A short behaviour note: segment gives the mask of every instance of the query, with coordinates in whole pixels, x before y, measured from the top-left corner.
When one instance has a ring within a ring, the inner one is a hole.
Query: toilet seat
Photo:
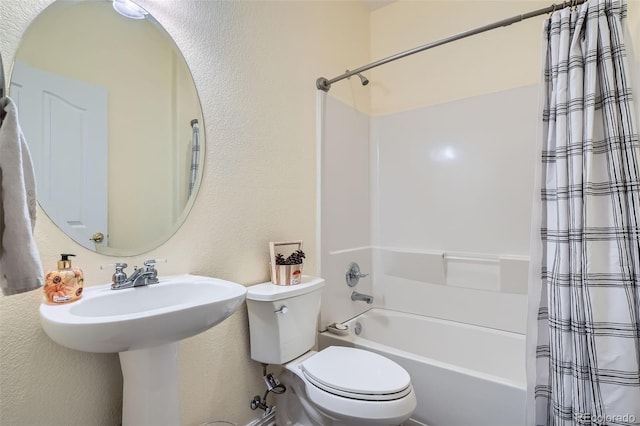
[[[300,366],[303,375],[311,384],[324,391],[342,397],[364,401],[390,401],[400,399],[410,394],[412,390],[409,374],[400,366],[389,359],[372,352],[353,348],[333,346],[325,349],[304,360]]]

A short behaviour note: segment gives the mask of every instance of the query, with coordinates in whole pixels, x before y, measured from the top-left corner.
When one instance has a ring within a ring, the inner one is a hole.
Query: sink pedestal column
[[[178,385],[178,342],[144,349],[128,351],[119,353],[123,378],[123,403],[122,426],[143,426],[180,425],[180,419]]]

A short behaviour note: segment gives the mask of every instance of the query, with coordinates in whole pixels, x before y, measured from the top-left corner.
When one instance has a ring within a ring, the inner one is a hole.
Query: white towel
[[[19,125],[16,105],[9,97],[0,99],[0,110],[4,110],[6,114],[0,129],[0,235],[1,239],[0,254],[0,286],[4,295],[16,294],[36,289],[43,285],[43,271],[38,250],[33,235],[36,216],[36,192],[34,172],[27,144]]]

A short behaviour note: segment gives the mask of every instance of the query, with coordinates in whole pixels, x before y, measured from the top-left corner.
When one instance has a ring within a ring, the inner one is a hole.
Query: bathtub
[[[349,326],[349,334],[342,336],[327,332],[320,333],[318,343],[320,349],[337,345],[354,347],[373,351],[392,359],[409,372],[418,401],[418,405],[411,419],[429,426],[516,426],[524,424],[525,399],[525,335],[406,313],[374,308],[344,323]]]

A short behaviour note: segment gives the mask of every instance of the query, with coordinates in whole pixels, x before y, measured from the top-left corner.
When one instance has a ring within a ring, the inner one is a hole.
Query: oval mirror
[[[164,243],[184,221],[193,202],[200,182],[204,145],[202,111],[193,79],[184,58],[170,36],[152,16],[140,9],[142,19],[132,19],[117,12],[112,1],[78,1],[58,0],[43,11],[28,28],[19,45],[11,75],[10,95],[17,105],[21,126],[30,150],[36,175],[38,203],[54,223],[71,238],[86,248],[106,255],[127,256],[144,253]]]

